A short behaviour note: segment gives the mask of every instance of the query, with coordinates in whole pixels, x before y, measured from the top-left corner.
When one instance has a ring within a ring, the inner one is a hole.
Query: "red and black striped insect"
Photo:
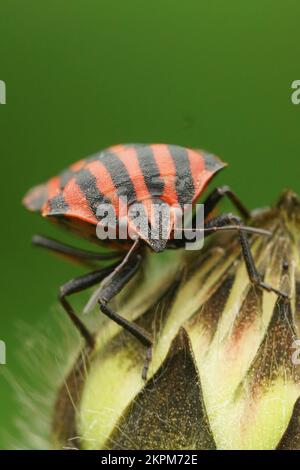
[[[166,204],[170,207],[182,207],[186,204],[195,204],[213,176],[226,165],[217,157],[204,151],[190,149],[174,145],[156,144],[149,145],[135,144],[114,146],[74,164],[57,176],[29,191],[23,202],[28,209],[39,212],[44,216],[97,243],[103,243],[97,238],[95,229],[99,221],[97,209],[103,203],[112,205],[115,209],[118,223],[119,198],[126,196],[129,205],[139,201],[147,207],[150,203]],[[67,313],[91,348],[94,344],[94,337],[75,313],[67,299],[69,295],[82,291],[96,284],[100,284],[96,299],[103,313],[130,332],[148,348],[148,363],[151,355],[152,338],[148,332],[124,318],[109,307],[109,302],[124,287],[137,271],[141,263],[145,244],[157,252],[170,248],[182,248],[187,240],[173,238],[174,220],[171,219],[167,237],[147,238],[135,227],[136,236],[135,240],[107,240],[105,245],[110,247],[110,252],[98,253],[77,249],[41,236],[35,236],[32,241],[37,245],[44,247],[88,265],[94,262],[105,260],[116,260],[111,266],[96,270],[68,282],[60,288],[59,299]],[[242,219],[232,214],[223,214],[216,217],[211,216],[212,211],[223,196],[227,195],[245,220],[251,215],[238,198],[228,187],[224,186],[213,190],[204,201],[204,236],[229,226],[237,229],[246,266],[251,282],[260,287],[286,297],[284,293],[263,282],[254,264],[246,232],[247,228],[242,226]],[[133,221],[129,219],[128,224],[134,225]],[[193,225],[196,219],[193,215]]]

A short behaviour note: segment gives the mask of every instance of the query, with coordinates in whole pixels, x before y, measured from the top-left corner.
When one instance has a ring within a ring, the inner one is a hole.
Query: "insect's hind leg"
[[[126,263],[122,264],[122,268],[119,270],[115,270],[115,274],[111,277],[109,282],[102,289],[99,294],[99,303],[101,311],[108,317],[129,332],[143,344],[147,349],[146,357],[142,375],[143,379],[146,379],[148,369],[151,358],[152,345],[153,343],[152,336],[145,329],[134,323],[129,321],[110,308],[108,304],[122,289],[132,278],[139,268],[142,258],[138,253],[133,259],[128,259]]]
[[[61,304],[71,320],[82,336],[85,340],[87,344],[90,348],[93,348],[95,342],[93,334],[91,333],[80,319],[69,302],[66,297],[79,292],[83,291],[88,288],[93,286],[101,281],[115,269],[115,265],[110,267],[91,272],[79,277],[73,279],[69,281],[60,287],[59,291],[58,298]]]
[[[94,265],[94,262],[98,262],[111,260],[115,260],[121,257],[122,253],[117,251],[113,252],[103,253],[95,252],[74,247],[63,243],[51,238],[40,235],[35,235],[32,239],[32,243],[36,246],[46,249],[54,253],[65,256],[71,260],[74,260],[84,265]]]
[[[247,233],[241,229],[237,228],[241,247],[243,256],[250,281],[255,285],[270,292],[273,292],[282,297],[288,299],[289,297],[286,293],[279,290],[263,282],[259,273],[258,272],[253,259]],[[204,228],[210,230],[205,233],[205,237],[217,231],[221,227],[232,224],[239,226],[242,225],[242,220],[238,217],[230,213],[226,213],[216,217],[210,220],[204,224]]]

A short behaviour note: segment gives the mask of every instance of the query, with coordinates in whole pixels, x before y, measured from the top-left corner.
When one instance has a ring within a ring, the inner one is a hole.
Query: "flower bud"
[[[142,381],[141,373],[145,358],[145,349],[135,338],[104,317],[98,329],[96,347],[81,354],[59,392],[54,415],[53,434],[56,447],[75,447],[86,449],[300,449],[300,397],[298,343],[300,320],[300,200],[291,191],[285,191],[274,208],[255,211],[249,225],[271,230],[272,236],[250,235],[250,240],[254,261],[263,280],[274,287],[288,293],[290,301],[250,284],[237,234],[223,232],[210,237],[202,251],[172,251],[162,254],[147,254],[142,270],[118,296],[114,302],[114,307],[120,314],[151,332],[154,338],[153,357],[146,382]]]

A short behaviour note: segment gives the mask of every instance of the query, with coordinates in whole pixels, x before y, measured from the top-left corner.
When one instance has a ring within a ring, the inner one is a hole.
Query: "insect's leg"
[[[238,230],[239,238],[243,256],[248,274],[250,280],[253,284],[258,286],[270,292],[271,291],[284,298],[288,298],[287,294],[263,282],[259,273],[258,272],[253,259],[247,234],[242,230]],[[233,224],[238,226],[243,224],[240,218],[232,214],[228,213],[229,214],[223,214],[212,219],[205,223],[204,228],[207,229],[211,229],[211,231],[205,232],[203,236],[208,236],[218,230],[218,228],[223,227],[227,225]]]
[[[146,378],[147,371],[151,358],[151,350],[153,342],[151,335],[146,330],[134,323],[129,321],[110,308],[108,304],[122,289],[129,281],[137,271],[140,266],[142,258],[138,253],[133,259],[128,259],[126,263],[122,265],[121,269],[116,271],[113,277],[110,278],[110,282],[105,284],[103,288],[100,292],[98,301],[102,312],[111,319],[128,331],[144,345],[147,347],[147,352],[145,364],[143,371],[143,378]]]
[[[60,287],[58,297],[59,300],[64,309],[75,326],[86,341],[89,346],[93,348],[94,342],[94,338],[92,334],[86,327],[77,315],[71,305],[66,298],[70,295],[77,293],[91,287],[96,284],[102,280],[111,273],[115,266],[110,267],[95,271],[73,279],[69,281]]]
[[[63,255],[72,260],[75,260],[83,264],[88,264],[94,261],[103,261],[117,259],[121,257],[123,253],[116,251],[117,252],[102,253],[98,253],[73,247],[50,238],[39,235],[35,235],[32,240],[32,243],[37,246],[47,249],[57,254]]]
[[[240,213],[244,219],[249,219],[251,215],[250,212],[244,205],[235,193],[227,186],[222,186],[214,189],[207,197],[203,202],[204,210],[204,221],[207,219],[219,202],[224,196],[227,196]],[[196,225],[198,214],[197,215],[197,208],[196,211],[192,218],[192,228],[197,228]],[[179,242],[181,241],[177,241],[173,244],[178,247],[182,246],[185,243]]]
[[[207,197],[204,202],[204,215],[206,219],[216,206],[223,197],[227,196],[242,216],[242,217],[246,219],[250,218],[250,212],[245,206],[234,192],[227,186],[220,186],[222,187],[215,188]]]

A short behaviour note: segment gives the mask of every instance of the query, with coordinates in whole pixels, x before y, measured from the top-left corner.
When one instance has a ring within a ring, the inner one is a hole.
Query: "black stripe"
[[[64,199],[63,195],[60,193],[49,200],[49,204],[50,208],[49,215],[64,214],[68,211],[69,206],[68,205]]]
[[[110,175],[116,189],[119,197],[123,196],[127,196],[128,205],[136,200],[136,195],[134,187],[129,174],[126,167],[116,154],[110,151],[103,151],[97,156],[101,162],[106,168]]]
[[[182,147],[177,146],[173,145],[169,145],[168,147],[172,157],[176,170],[176,181],[175,185],[179,204],[182,206],[185,204],[191,203],[194,196],[195,190],[189,162],[188,154],[187,150]]]
[[[153,196],[161,196],[164,191],[164,181],[160,174],[160,172],[155,159],[152,148],[148,145],[138,144],[133,144],[128,147],[133,147],[136,151],[139,163],[140,168],[143,174],[145,182],[149,192]]]
[[[70,169],[67,169],[63,171],[58,175],[60,179],[60,180],[59,184],[61,189],[63,190],[68,182],[77,174],[77,172]]]
[[[102,192],[98,189],[96,179],[92,173],[87,169],[81,169],[77,174],[76,178],[76,182],[80,189],[84,195],[92,211],[99,221],[100,217],[97,217],[97,209],[100,204],[109,203],[111,202],[101,193]]]
[[[212,172],[215,172],[223,167],[224,167],[224,165],[222,161],[221,161],[214,155],[204,151],[201,151],[202,155],[204,159],[205,165],[205,169]]]

